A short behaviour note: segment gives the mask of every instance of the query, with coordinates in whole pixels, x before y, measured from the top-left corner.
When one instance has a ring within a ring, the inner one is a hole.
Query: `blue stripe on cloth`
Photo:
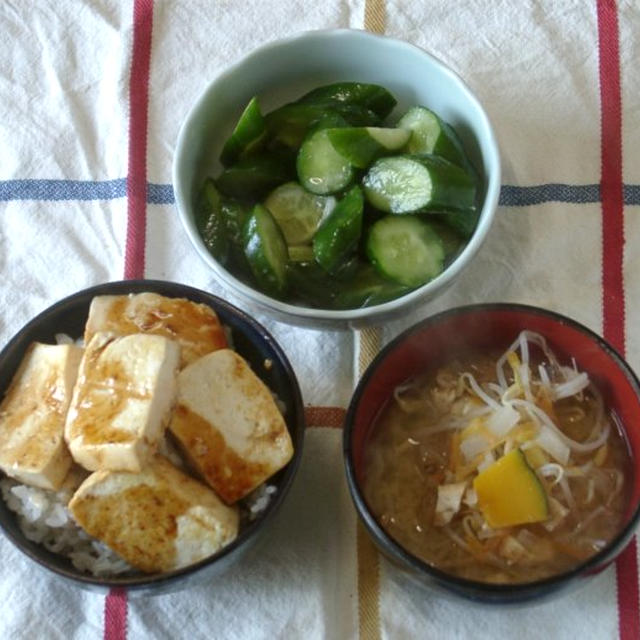
[[[624,205],[640,205],[640,185],[623,185]]]
[[[500,194],[499,204],[503,206],[528,206],[551,202],[557,202],[581,204],[598,202],[600,198],[600,189],[598,184],[582,185],[552,184],[545,184],[534,186],[525,187],[502,185]]]
[[[0,201],[30,200],[39,201],[82,200],[108,200],[126,197],[126,178],[104,181],[93,181],[34,179],[0,181]],[[557,184],[544,184],[526,187],[507,185],[501,187],[499,204],[503,206],[529,206],[552,202],[580,204],[600,202],[600,188],[598,184],[579,185]],[[167,205],[175,202],[172,184],[164,184],[148,183],[147,200],[149,204]],[[623,188],[624,203],[629,206],[640,205],[640,184],[625,184]]]
[[[0,182],[0,201],[23,200],[50,201],[73,200],[108,200],[126,197],[126,178],[101,181],[89,181],[42,179],[8,180]]]
[[[160,184],[148,183],[147,196],[147,203],[152,204],[172,204],[175,202],[172,184]]]

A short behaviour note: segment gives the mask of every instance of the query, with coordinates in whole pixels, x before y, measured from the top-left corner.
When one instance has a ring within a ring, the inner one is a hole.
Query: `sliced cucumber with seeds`
[[[286,267],[288,260],[288,254],[286,242],[278,225],[272,215],[266,207],[258,204],[251,211],[243,229],[243,237],[244,251],[252,272],[260,288],[268,294],[279,297],[285,293],[287,286]]]
[[[221,162],[224,166],[230,166],[240,158],[257,150],[264,140],[266,133],[266,125],[259,106],[257,98],[253,97],[248,104],[241,116],[234,130],[223,146],[220,158]]]
[[[476,183],[464,170],[454,164],[436,156],[424,154],[425,155],[398,156],[382,158],[373,164],[363,179],[363,184],[366,197],[371,204],[382,211],[400,214],[427,211],[465,211],[474,209],[476,197]]]
[[[354,186],[338,203],[319,229],[313,238],[313,253],[317,262],[329,273],[333,274],[337,272],[354,252],[358,245],[362,229],[363,213],[363,196],[361,190],[358,186]]]
[[[367,241],[367,253],[372,263],[382,275],[408,287],[417,287],[431,280],[442,272],[445,253],[441,239],[429,224],[417,216],[387,216],[374,224],[370,229]]]
[[[196,225],[205,245],[214,258],[223,264],[227,261],[229,253],[229,241],[224,216],[222,212],[222,203],[220,195],[211,178],[206,178],[197,199],[195,209],[195,219]]]
[[[481,176],[473,167],[454,129],[426,107],[413,107],[406,112],[395,129],[383,124],[397,102],[385,87],[363,82],[341,82],[316,88],[297,100],[263,115],[256,97],[249,102],[220,154],[224,169],[214,183],[206,181],[195,203],[196,224],[210,252],[234,275],[268,295],[324,308],[345,309],[378,304],[397,297],[432,279],[457,257],[477,225]]]
[[[391,93],[383,87],[375,84],[354,82],[341,82],[323,86],[311,91],[300,98],[298,102],[316,102],[320,100],[329,100],[349,104],[355,104],[374,111],[382,119],[386,118],[393,109],[397,102]]]
[[[445,123],[437,114],[422,106],[411,107],[398,122],[397,126],[408,129],[412,132],[406,148],[407,153],[425,153],[438,155],[460,166],[464,164],[464,153],[461,143],[452,128]]]
[[[296,182],[288,182],[278,187],[268,195],[263,204],[269,209],[282,231],[288,245],[296,245],[308,243],[316,232],[324,219],[335,206],[335,198],[311,194]]]
[[[399,150],[406,145],[411,135],[409,129],[373,127],[345,127],[328,129],[327,134],[334,148],[354,166],[362,169],[366,168],[375,160],[381,156],[386,155]]]
[[[332,194],[342,190],[351,184],[354,178],[354,170],[351,164],[339,153],[334,148],[328,136],[328,129],[322,129],[314,132],[306,138],[299,150],[297,160],[297,171],[300,182],[308,191],[320,195]]]

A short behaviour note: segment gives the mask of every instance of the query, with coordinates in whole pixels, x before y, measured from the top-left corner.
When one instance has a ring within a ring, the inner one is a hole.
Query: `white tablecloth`
[[[573,317],[608,338],[640,371],[640,138],[639,9],[632,0],[454,2],[443,0],[328,0],[314,4],[300,0],[192,1],[5,0],[0,6],[0,346],[35,314],[61,298],[87,286],[132,275],[184,282],[241,303],[222,290],[190,245],[177,217],[170,183],[173,152],[180,123],[207,81],[262,43],[305,30],[336,27],[379,30],[422,47],[446,62],[464,78],[486,108],[498,136],[503,158],[503,189],[494,228],[473,265],[446,294],[407,317],[382,327],[384,342],[420,318],[454,305],[486,301],[515,301],[546,307]],[[637,552],[634,545],[620,561],[579,590],[548,604],[522,609],[483,608],[443,598],[395,581],[383,562],[374,595],[377,617],[367,622],[358,611],[365,597],[359,589],[356,520],[344,479],[339,425],[357,374],[353,362],[358,335],[295,329],[259,315],[290,357],[310,409],[304,456],[297,480],[258,557],[241,564],[213,585],[144,600],[115,594],[108,598],[81,590],[39,570],[4,538],[0,538],[0,637],[5,638],[376,638],[574,638],[632,638],[639,633]],[[136,197],[135,185],[147,180],[146,205]]]

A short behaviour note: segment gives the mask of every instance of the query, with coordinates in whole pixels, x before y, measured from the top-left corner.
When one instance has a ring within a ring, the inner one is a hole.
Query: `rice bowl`
[[[285,421],[295,446],[295,454],[291,462],[270,481],[247,497],[242,508],[241,529],[236,539],[216,554],[185,568],[153,574],[134,572],[111,556],[72,526],[63,506],[69,492],[51,498],[41,491],[21,488],[11,479],[1,477],[3,499],[0,503],[0,526],[11,541],[32,559],[57,574],[84,586],[106,588],[123,587],[149,593],[158,593],[184,587],[193,580],[199,581],[224,571],[247,553],[284,499],[299,463],[303,433],[303,410],[298,384],[286,358],[273,339],[256,322],[219,298],[198,290],[178,284],[155,281],[125,281],[105,284],[77,293],[49,308],[20,331],[0,354],[0,392],[6,390],[28,346],[34,341],[55,342],[56,335],[81,336],[89,305],[95,295],[116,295],[152,291],[167,296],[180,297],[210,305],[230,331],[234,346],[260,374],[285,411]],[[82,570],[59,552],[74,553],[75,562]],[[48,535],[44,527],[58,529],[56,535]],[[118,575],[106,576],[104,571],[117,571]],[[84,570],[90,564],[96,576]],[[15,509],[22,511],[21,517],[16,516]]]

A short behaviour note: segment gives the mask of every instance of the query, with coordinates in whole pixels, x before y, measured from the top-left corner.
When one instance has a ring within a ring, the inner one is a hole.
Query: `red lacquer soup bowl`
[[[422,583],[442,588],[448,592],[482,602],[505,603],[527,602],[555,595],[571,585],[576,585],[605,568],[623,551],[633,535],[640,519],[640,475],[637,470],[640,457],[640,384],[637,377],[621,356],[602,338],[577,322],[550,311],[529,306],[510,304],[485,304],[456,308],[426,319],[405,331],[385,347],[371,364],[358,384],[347,412],[344,434],[343,447],[348,484],[358,515],[374,542],[391,563]],[[505,351],[520,332],[525,329],[542,334],[561,363],[575,362],[578,370],[586,372],[602,395],[605,405],[615,417],[626,439],[632,462],[626,480],[629,496],[621,528],[611,541],[593,556],[569,570],[541,580],[503,584],[482,582],[453,576],[423,561],[404,548],[385,531],[371,512],[363,493],[364,452],[377,417],[391,397],[395,388],[411,377],[448,362],[454,355],[470,351]]]

